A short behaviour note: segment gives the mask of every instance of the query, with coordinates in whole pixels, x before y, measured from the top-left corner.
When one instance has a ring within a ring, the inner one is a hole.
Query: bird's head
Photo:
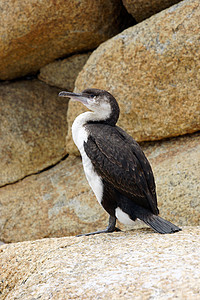
[[[85,89],[83,92],[79,93],[74,93],[63,91],[59,93],[59,96],[64,97],[68,97],[75,101],[78,101],[82,103],[89,109],[94,112],[95,118],[95,120],[104,121],[112,125],[115,125],[118,119],[119,115],[119,107],[117,102],[115,98],[108,92],[104,90],[96,89]]]

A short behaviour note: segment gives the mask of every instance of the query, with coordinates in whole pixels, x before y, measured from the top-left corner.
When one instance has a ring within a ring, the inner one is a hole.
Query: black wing
[[[137,204],[145,208],[150,209],[156,216],[158,213],[155,185],[152,169],[148,161],[140,147],[135,140],[120,128],[116,126],[114,127],[103,124],[87,124],[86,129],[89,133],[88,141],[84,143],[84,148],[87,155],[91,160],[99,175],[106,181],[112,184],[118,191],[126,196]]]

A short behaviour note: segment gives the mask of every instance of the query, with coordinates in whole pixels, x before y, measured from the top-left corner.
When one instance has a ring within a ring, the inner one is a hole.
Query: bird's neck
[[[116,102],[116,107],[112,108],[107,106],[106,109],[102,109],[94,111],[88,111],[84,113],[83,113],[76,118],[78,122],[81,122],[83,126],[84,125],[90,123],[103,123],[108,124],[112,126],[115,126],[119,116],[119,108],[117,103]]]
[[[72,135],[73,139],[81,154],[81,156],[84,152],[83,147],[83,141],[87,142],[88,134],[86,130],[85,129],[85,125],[89,124],[87,123],[97,122],[101,122],[102,120],[98,114],[90,111],[87,111],[77,116],[72,125]]]
[[[109,123],[111,113],[109,112],[96,112],[88,111],[79,115],[75,120],[76,121],[77,121],[83,125],[88,124],[86,123],[91,123],[102,122]]]

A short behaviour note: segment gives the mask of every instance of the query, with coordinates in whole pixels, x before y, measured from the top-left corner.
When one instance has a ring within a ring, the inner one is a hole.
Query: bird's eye
[[[92,94],[91,95],[90,93],[90,97],[93,98],[96,96]]]

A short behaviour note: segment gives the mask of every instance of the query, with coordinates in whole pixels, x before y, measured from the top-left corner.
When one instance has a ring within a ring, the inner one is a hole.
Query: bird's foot
[[[118,231],[122,231],[119,228],[115,227],[116,221],[116,217],[110,216],[109,219],[109,223],[106,229],[105,230],[101,230],[94,232],[83,234],[77,235],[77,237],[83,236],[87,236],[103,233],[111,233],[115,231],[117,232]]]
[[[117,232],[121,231],[119,228],[115,227],[114,230],[109,230],[108,226],[105,230],[101,230],[89,233],[76,235],[76,237],[84,236],[88,236],[102,233],[111,233],[116,231]]]

